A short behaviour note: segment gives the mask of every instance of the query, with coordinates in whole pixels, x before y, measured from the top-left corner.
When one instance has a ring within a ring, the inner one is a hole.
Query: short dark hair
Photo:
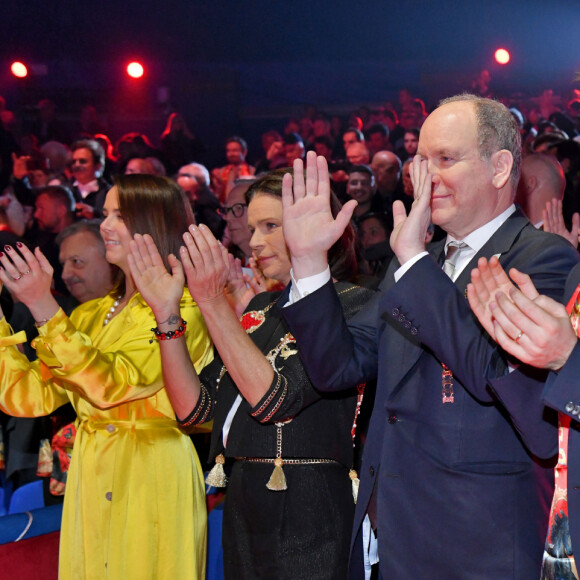
[[[67,212],[73,216],[76,208],[76,203],[72,192],[65,185],[52,185],[50,186],[46,186],[38,189],[36,197],[37,199],[42,195],[47,195],[50,199],[66,208]]]
[[[369,175],[374,180],[374,174],[372,170],[368,165],[364,164],[356,164],[354,165],[350,165],[346,170],[347,175],[351,175],[353,173],[365,173]]]
[[[360,142],[364,141],[364,134],[358,128],[350,126],[342,133],[343,137],[346,133],[353,133],[356,135],[356,139],[359,143]]]
[[[567,159],[571,162],[568,171],[571,174],[575,174],[580,168],[580,143],[572,139],[568,139],[552,145],[549,149],[555,151],[557,160],[561,163],[563,161]]]
[[[239,144],[244,152],[247,152],[247,145],[246,141],[242,138],[238,136],[233,136],[228,138],[225,142],[225,146],[226,146],[230,143],[235,143]]]
[[[331,138],[327,135],[322,135],[313,139],[312,143],[315,144],[324,144],[329,150],[333,150],[334,144]]]
[[[359,228],[361,227],[363,223],[369,219],[376,219],[387,234],[387,238],[389,236],[392,230],[388,223],[386,214],[379,212],[367,212],[356,218],[356,223]]]
[[[387,117],[393,121],[394,123],[398,123],[398,119],[396,113],[391,108],[385,107],[383,114],[386,118]]]
[[[566,140],[563,137],[560,133],[553,133],[549,132],[538,136],[534,140],[532,144],[532,148],[534,151],[540,146],[545,144],[549,148],[550,148]]]
[[[370,137],[371,134],[379,133],[385,138],[389,136],[389,131],[388,127],[387,127],[381,123],[375,123],[368,128],[367,133]]]

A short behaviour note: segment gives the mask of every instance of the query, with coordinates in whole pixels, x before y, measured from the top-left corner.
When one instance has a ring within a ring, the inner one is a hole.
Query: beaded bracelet
[[[161,332],[158,327],[153,328],[150,330],[154,333],[156,340],[167,340],[176,339],[184,335],[186,330],[187,322],[182,318],[181,325],[177,329],[173,331]],[[152,339],[148,342],[152,343],[154,339]]]

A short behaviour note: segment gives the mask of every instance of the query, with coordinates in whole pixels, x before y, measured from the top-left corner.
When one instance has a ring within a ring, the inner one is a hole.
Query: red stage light
[[[131,78],[138,79],[144,76],[144,67],[138,62],[130,62],[127,67],[127,73]]]
[[[18,78],[25,78],[28,74],[28,70],[26,66],[21,62],[16,61],[11,64],[11,71],[14,76]]]
[[[500,48],[495,51],[495,59],[498,64],[504,65],[510,62],[510,54],[507,50],[503,48]]]

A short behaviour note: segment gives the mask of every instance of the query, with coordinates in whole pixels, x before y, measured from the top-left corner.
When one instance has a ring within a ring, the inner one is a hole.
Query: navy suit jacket
[[[396,263],[387,274],[376,297],[346,325],[342,318],[336,294],[331,283],[283,310],[313,384],[323,390],[339,390],[376,377],[379,383],[363,456],[360,487],[351,546],[351,577],[360,578],[360,528],[376,484],[380,569],[383,578],[525,579],[539,576],[551,490],[532,455],[548,459],[556,454],[555,424],[545,420],[540,395],[545,376],[526,368],[516,371],[521,377],[517,388],[504,388],[502,377],[508,376],[507,357],[483,330],[471,312],[464,293],[477,258],[497,255],[506,269],[514,266],[531,275],[539,290],[560,301],[568,273],[579,259],[574,249],[561,237],[537,231],[519,211],[512,214],[453,283],[441,269],[443,242],[434,246],[432,255],[421,258],[395,285],[393,275]],[[453,403],[442,403],[442,362],[453,372]]]
[[[546,384],[543,395],[545,404],[561,413],[569,416],[572,420],[569,431],[568,446],[568,506],[570,534],[572,542],[572,549],[577,561],[580,550],[580,413],[580,340],[568,360],[558,373],[551,373]],[[572,270],[567,283],[565,293],[565,304],[571,298],[580,282],[580,265]]]

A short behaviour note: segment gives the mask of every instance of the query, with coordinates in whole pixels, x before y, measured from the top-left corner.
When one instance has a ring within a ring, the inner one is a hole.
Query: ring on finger
[[[27,269],[27,270],[21,273],[21,275],[27,275],[31,273],[31,271]]]
[[[524,333],[521,329],[518,335],[514,340],[517,343],[519,343],[519,341],[522,337],[524,334]]]
[[[16,281],[21,279],[22,277],[22,276],[20,273],[18,276],[14,276],[13,279],[14,280]]]

